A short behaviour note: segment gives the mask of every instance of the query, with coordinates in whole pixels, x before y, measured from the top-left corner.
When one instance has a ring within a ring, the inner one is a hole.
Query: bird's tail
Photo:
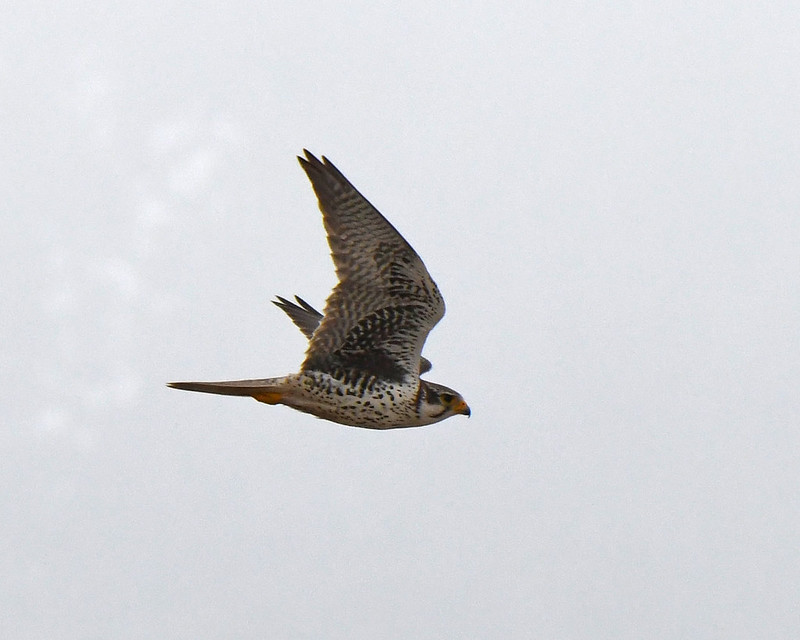
[[[224,395],[252,397],[259,401],[269,404],[280,404],[283,398],[286,388],[284,384],[286,378],[268,378],[262,379],[209,382],[171,382],[166,385],[170,387],[183,390]]]

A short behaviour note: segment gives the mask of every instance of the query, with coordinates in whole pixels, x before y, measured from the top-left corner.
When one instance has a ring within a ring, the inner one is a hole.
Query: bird
[[[443,297],[418,254],[384,216],[346,178],[324,155],[319,159],[306,149],[298,159],[317,197],[338,281],[326,301],[322,314],[297,295],[294,302],[279,296],[272,302],[282,309],[309,340],[300,372],[272,378],[210,382],[168,382],[168,387],[189,391],[248,397],[270,405],[280,404],[343,425],[380,430],[426,426],[457,415],[471,416],[471,411],[461,394],[446,386],[420,378],[431,369],[431,362],[421,355],[428,334],[446,313]]]

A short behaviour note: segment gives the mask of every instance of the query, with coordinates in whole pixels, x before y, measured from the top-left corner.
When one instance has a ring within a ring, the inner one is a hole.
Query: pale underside
[[[284,404],[326,419],[350,425],[381,429],[429,424],[458,413],[469,415],[469,409],[457,393],[443,386],[420,380],[419,374],[430,369],[430,363],[420,355],[429,331],[445,314],[443,298],[418,255],[394,228],[323,155],[322,162],[307,151],[300,161],[316,193],[339,282],[327,299],[322,315],[298,297],[298,305],[281,298],[276,303],[286,312],[309,339],[306,356],[299,373],[277,378],[232,381],[169,383],[176,388],[222,394],[250,396],[269,404]],[[450,403],[438,410],[440,395]]]

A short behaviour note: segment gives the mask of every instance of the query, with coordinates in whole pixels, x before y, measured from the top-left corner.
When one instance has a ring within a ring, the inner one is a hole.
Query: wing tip
[[[327,164],[327,160],[323,154],[322,161],[306,148],[303,148],[302,151],[305,157],[298,155],[297,158],[301,165],[304,166],[323,165],[323,161]]]
[[[294,295],[295,303],[279,295],[275,295],[276,300],[271,301],[273,304],[281,308],[292,308],[294,309],[299,308],[315,315],[321,316],[323,315],[307,302],[298,295]]]
[[[351,183],[347,179],[329,159],[325,155],[321,155],[319,158],[305,148],[303,148],[303,153],[305,157],[297,155],[297,158],[301,166],[311,179],[311,171],[315,171],[321,174],[327,174],[332,177],[338,182],[342,182],[353,188]]]

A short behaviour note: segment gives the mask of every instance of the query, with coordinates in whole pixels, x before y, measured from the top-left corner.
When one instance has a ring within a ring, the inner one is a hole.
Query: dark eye
[[[455,398],[455,396],[449,393],[442,393],[440,397],[443,403],[443,404],[448,405],[452,404]]]

